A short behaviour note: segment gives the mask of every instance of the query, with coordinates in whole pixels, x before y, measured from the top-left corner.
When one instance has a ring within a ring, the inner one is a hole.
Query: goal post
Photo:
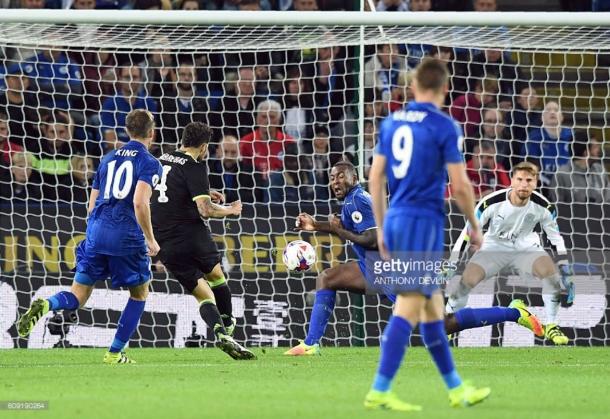
[[[577,345],[609,345],[610,317],[607,273],[610,242],[610,190],[605,165],[610,97],[610,13],[477,13],[126,11],[26,10],[4,9],[0,15],[0,282],[0,347],[50,347],[54,345],[105,346],[111,337],[128,294],[100,284],[87,305],[77,312],[78,325],[65,316],[41,321],[29,339],[18,339],[13,323],[34,298],[48,296],[71,284],[75,245],[84,237],[90,175],[103,155],[127,140],[123,118],[131,107],[146,107],[156,116],[157,131],[154,154],[175,148],[185,125],[193,120],[207,122],[215,132],[208,159],[212,186],[224,190],[228,199],[245,202],[242,218],[209,221],[233,292],[239,339],[250,345],[286,346],[305,336],[318,271],[354,257],[346,243],[327,234],[302,234],[317,248],[319,263],[303,276],[287,273],[280,260],[284,244],[299,237],[293,230],[296,215],[302,210],[322,219],[341,209],[329,186],[328,171],[339,158],[353,161],[365,186],[381,119],[412,98],[408,89],[415,64],[426,54],[446,60],[452,77],[446,110],[459,120],[465,133],[465,153],[477,195],[484,195],[505,185],[512,165],[530,158],[542,166],[542,192],[557,206],[559,227],[576,263],[578,295],[574,306],[560,308],[560,324]],[[194,300],[157,264],[151,294],[139,331],[131,345],[184,347],[206,344],[209,333],[197,312]],[[342,292],[322,345],[376,345],[389,314],[390,302],[376,295],[356,296]],[[471,297],[471,306],[505,305],[515,297],[526,298],[536,314],[544,317],[539,285],[508,271],[485,283]],[[513,324],[462,333],[459,346],[541,344]],[[463,226],[463,219],[447,195],[446,245],[453,245]],[[257,149],[248,143],[258,138],[271,138],[269,148]],[[551,137],[559,144],[553,155],[540,144]]]

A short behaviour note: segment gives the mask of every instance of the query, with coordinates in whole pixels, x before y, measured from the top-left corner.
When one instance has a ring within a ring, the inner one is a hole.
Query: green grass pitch
[[[286,358],[279,349],[256,350],[259,360],[251,362],[235,362],[217,349],[132,349],[128,351],[139,364],[110,366],[101,364],[104,349],[26,350],[0,350],[0,400],[50,401],[47,411],[0,411],[0,418],[212,418],[390,418],[405,415],[392,412],[367,412],[361,405],[372,379],[378,358],[378,348],[324,348],[322,357]],[[424,348],[409,348],[406,363],[399,373],[394,389],[404,400],[423,405],[424,411],[406,415],[415,418],[484,418],[488,419],[517,418],[581,419],[610,417],[610,348],[538,347],[534,348],[454,348],[455,360],[462,377],[493,388],[491,398],[483,404],[467,409],[449,409],[445,389]]]

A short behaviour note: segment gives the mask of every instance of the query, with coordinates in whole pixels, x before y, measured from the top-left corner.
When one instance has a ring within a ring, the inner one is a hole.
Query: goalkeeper
[[[556,345],[564,345],[568,343],[568,338],[558,327],[556,318],[560,304],[561,283],[568,291],[567,304],[572,305],[575,294],[575,288],[571,278],[571,269],[568,263],[565,244],[559,232],[556,220],[557,215],[555,207],[539,193],[535,191],[539,176],[538,167],[531,163],[523,162],[513,168],[511,187],[492,193],[480,201],[476,208],[476,214],[482,227],[489,223],[481,249],[474,254],[467,265],[456,288],[449,296],[446,309],[449,314],[465,307],[470,292],[480,281],[495,275],[506,267],[513,267],[526,275],[531,275],[542,280],[542,293],[546,314],[546,324],[543,328],[544,336]],[[540,236],[533,230],[539,223],[542,227],[558,255],[558,270],[549,254],[542,248]],[[454,248],[454,255],[467,244],[465,228]]]
[[[319,342],[323,335],[334,308],[337,291],[347,291],[364,294],[367,287],[365,256],[366,250],[377,250],[377,236],[371,198],[359,183],[355,167],[350,162],[340,161],[332,167],[329,178],[332,191],[337,199],[344,200],[340,219],[332,214],[327,222],[318,221],[308,214],[303,213],[298,215],[296,229],[303,231],[316,231],[334,234],[351,243],[353,249],[358,257],[358,261],[351,261],[322,271],[317,278],[315,301],[312,310],[309,328],[305,340],[284,353],[293,356],[320,354]],[[445,330],[450,334],[467,329],[486,326],[507,321],[516,322],[538,334],[542,334],[540,323],[536,317],[528,311],[522,300],[514,300],[509,307],[466,308],[457,313],[445,316]],[[395,295],[387,293],[386,297],[395,303]]]

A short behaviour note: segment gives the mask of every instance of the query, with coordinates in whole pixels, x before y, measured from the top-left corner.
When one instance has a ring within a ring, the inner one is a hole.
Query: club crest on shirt
[[[362,214],[358,211],[354,211],[351,215],[352,221],[357,224],[359,224],[361,221],[362,223]]]

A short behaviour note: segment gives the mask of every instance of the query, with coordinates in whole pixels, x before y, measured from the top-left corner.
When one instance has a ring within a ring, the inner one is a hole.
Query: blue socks
[[[379,391],[384,392],[389,390],[393,379],[397,371],[400,366],[410,340],[410,337],[413,329],[411,325],[406,319],[396,316],[392,316],[383,333],[381,344],[381,353],[378,371],[373,382],[373,389]]]
[[[318,343],[321,338],[324,334],[326,327],[335,305],[336,291],[332,290],[323,289],[316,291],[315,300],[313,307],[307,336],[304,342],[307,345],[312,345]]]
[[[74,310],[78,309],[80,304],[76,296],[72,292],[66,291],[62,291],[48,298],[50,311],[57,310],[63,310],[65,309],[70,310]]]
[[[422,335],[423,341],[432,357],[448,389],[452,389],[459,386],[462,382],[460,377],[455,369],[446,334],[443,320],[440,320],[432,322],[420,324],[420,330]]]
[[[516,322],[520,316],[519,310],[515,308],[502,307],[496,306],[498,307],[480,308],[465,308],[458,311],[454,314],[460,330],[463,330],[491,325],[508,321]]]
[[[109,350],[111,352],[116,353],[122,351],[125,346],[136,329],[145,307],[145,301],[140,301],[129,298],[128,302],[120,318],[114,340]]]

